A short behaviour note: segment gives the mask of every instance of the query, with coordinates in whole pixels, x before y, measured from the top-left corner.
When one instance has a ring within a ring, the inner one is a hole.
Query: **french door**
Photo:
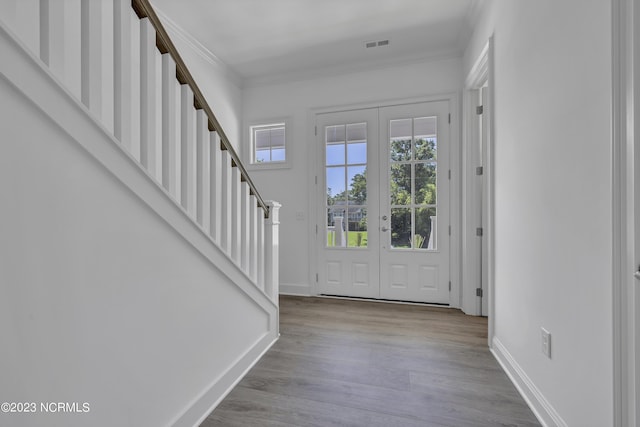
[[[319,114],[316,120],[318,155],[321,173],[318,178],[319,223],[317,236],[318,262],[318,286],[321,294],[449,304],[449,106],[447,100],[387,107]]]

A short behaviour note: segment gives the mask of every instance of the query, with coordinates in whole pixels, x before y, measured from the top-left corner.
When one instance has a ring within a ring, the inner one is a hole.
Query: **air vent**
[[[365,42],[365,47],[366,49],[380,47],[387,46],[391,43],[390,42],[387,38],[386,40],[373,41],[369,41]]]

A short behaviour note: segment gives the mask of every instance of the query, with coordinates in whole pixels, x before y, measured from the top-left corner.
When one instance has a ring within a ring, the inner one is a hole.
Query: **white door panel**
[[[317,119],[318,147],[318,158],[321,162],[321,174],[319,178],[320,204],[318,231],[318,251],[319,255],[318,282],[322,294],[373,298],[379,298],[378,250],[379,240],[377,232],[378,198],[371,180],[377,181],[377,165],[378,127],[377,122],[378,112],[376,108],[319,115]],[[368,233],[372,220],[375,233]]]
[[[381,212],[380,290],[382,298],[388,299],[449,304],[449,143],[448,102],[442,101],[380,108],[380,190]]]

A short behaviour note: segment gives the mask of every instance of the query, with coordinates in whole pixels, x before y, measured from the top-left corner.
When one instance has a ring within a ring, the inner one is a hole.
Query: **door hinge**
[[[314,130],[316,137],[317,135],[317,126],[315,126],[315,130]]]
[[[318,178],[319,177],[315,176],[315,185],[319,184],[318,183]]]
[[[452,288],[451,281],[448,282],[449,292],[451,292],[451,286]]]
[[[451,236],[451,227],[449,224],[448,229],[448,235]]]
[[[481,288],[477,288],[476,291],[476,296],[481,297],[483,297],[483,289]]]
[[[449,112],[448,117],[448,122],[450,125],[451,121],[451,115]]]
[[[319,280],[319,276],[317,272],[315,276],[315,281],[318,282]]]
[[[448,178],[450,181],[451,177],[451,171],[449,168],[448,173]]]
[[[318,226],[316,223],[315,227],[315,231],[317,235],[318,233]]]
[[[483,229],[482,227],[478,227],[477,229],[476,227],[476,236],[480,237],[483,236]]]
[[[483,175],[483,166],[479,166],[477,167],[476,168],[476,175]]]
[[[483,113],[483,106],[481,105],[476,107],[476,114],[478,115],[482,115]]]

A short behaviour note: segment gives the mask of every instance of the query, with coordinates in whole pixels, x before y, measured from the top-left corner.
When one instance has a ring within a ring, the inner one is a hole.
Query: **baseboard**
[[[273,331],[269,331],[262,337],[246,352],[236,360],[234,364],[227,369],[222,375],[214,380],[209,388],[191,404],[186,411],[170,424],[173,427],[198,427],[207,417],[234,388],[263,356],[275,343],[278,339],[279,335],[274,336]]]
[[[544,427],[568,427],[567,424],[531,380],[502,343],[494,337],[491,351],[494,356],[517,389],[532,411]]]
[[[312,296],[316,294],[312,287],[308,285],[304,284],[280,283],[279,288],[279,294],[284,295],[307,296]]]

